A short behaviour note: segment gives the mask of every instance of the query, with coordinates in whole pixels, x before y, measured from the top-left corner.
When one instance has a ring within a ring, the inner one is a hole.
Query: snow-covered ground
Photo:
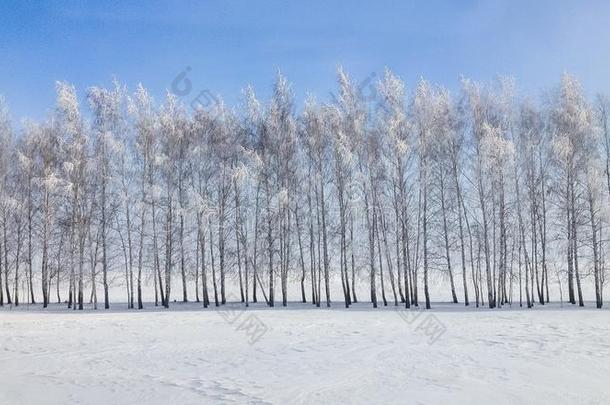
[[[373,310],[366,304],[358,304],[347,310],[336,304],[331,310],[313,308],[309,305],[290,303],[290,307],[269,309],[259,306],[243,311],[240,306],[230,306],[222,310],[200,308],[197,304],[175,304],[170,311],[149,309],[140,312],[123,310],[74,312],[55,306],[43,312],[34,306],[0,310],[0,404],[131,404],[290,403],[313,404],[319,403],[484,404],[610,404],[610,311],[572,308],[555,305],[530,310],[513,308],[491,311],[438,303],[432,311],[397,311],[392,307]]]

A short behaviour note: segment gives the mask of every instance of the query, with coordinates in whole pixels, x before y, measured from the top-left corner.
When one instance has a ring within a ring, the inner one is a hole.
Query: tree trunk
[[[215,306],[217,307],[220,305],[218,296],[217,281],[215,267],[214,255],[213,246],[213,239],[212,222],[210,217],[209,219],[209,236],[210,240],[209,244],[212,273],[213,290],[214,292]]]
[[[440,192],[441,208],[443,224],[443,230],[445,249],[445,253],[447,266],[447,270],[449,275],[452,298],[454,303],[458,303],[458,299],[456,294],[453,273],[451,262],[451,257],[449,241],[449,237],[447,223],[447,216],[445,204],[445,193],[443,168],[439,167],[440,173],[439,177],[440,183]]]

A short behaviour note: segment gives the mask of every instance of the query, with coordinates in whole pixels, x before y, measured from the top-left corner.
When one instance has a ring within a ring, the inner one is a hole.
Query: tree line
[[[254,302],[288,305],[290,285],[297,300],[330,307],[333,298],[347,307],[363,298],[373,305],[431,306],[430,286],[436,282],[456,304],[496,307],[516,303],[530,307],[562,299],[583,307],[587,293],[593,290],[596,306],[602,308],[606,270],[608,209],[610,194],[610,140],[608,122],[610,103],[603,95],[588,100],[575,77],[565,73],[558,84],[536,100],[517,96],[514,79],[503,77],[486,84],[463,79],[457,95],[422,79],[408,93],[402,80],[387,69],[378,81],[358,83],[339,67],[337,92],[330,102],[319,102],[311,95],[299,109],[290,83],[278,72],[270,101],[260,102],[251,86],[244,90],[239,105],[232,109],[217,99],[213,106],[190,108],[171,92],[157,105],[142,84],[133,93],[116,81],[110,88],[90,87],[82,106],[73,85],[58,81],[56,108],[44,122],[24,121],[19,131],[12,125],[6,104],[0,98],[0,305],[42,301],[44,308],[53,300],[79,310],[88,302],[110,308],[110,286],[123,287],[129,308],[144,308],[143,290],[154,290],[154,304],[169,307],[173,300],[202,302],[203,306],[226,304],[228,284],[246,306]],[[340,283],[342,296],[331,298],[331,286]]]

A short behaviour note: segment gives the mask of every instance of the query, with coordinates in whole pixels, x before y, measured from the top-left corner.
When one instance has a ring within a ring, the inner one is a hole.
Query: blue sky
[[[194,94],[205,89],[221,94],[230,105],[237,102],[242,88],[251,83],[263,99],[269,96],[276,69],[281,69],[293,84],[298,101],[302,101],[308,92],[316,94],[320,100],[327,100],[330,91],[335,89],[336,65],[341,64],[359,81],[374,72],[381,73],[386,66],[402,77],[410,90],[420,76],[455,90],[461,75],[480,80],[490,80],[499,74],[513,74],[520,90],[535,96],[558,81],[561,72],[568,70],[577,75],[588,92],[610,92],[610,1],[520,1],[449,1],[316,1],[124,1],[33,1],[3,0],[0,4],[0,93],[5,96],[15,119],[23,117],[44,118],[54,105],[54,81],[63,79],[74,83],[81,96],[91,85],[109,85],[114,76],[133,89],[141,81],[159,100],[178,74],[188,66]]]

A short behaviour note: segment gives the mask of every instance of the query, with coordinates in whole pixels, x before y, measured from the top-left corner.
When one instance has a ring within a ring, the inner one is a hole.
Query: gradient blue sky
[[[460,74],[480,80],[491,80],[498,74],[513,74],[521,91],[535,95],[557,82],[561,73],[566,70],[578,75],[588,93],[599,91],[610,93],[610,1],[521,1],[388,1],[175,1],[31,1],[3,0],[0,4],[0,93],[6,97],[15,120],[25,116],[42,119],[54,107],[54,81],[67,80],[75,84],[81,96],[90,85],[109,85],[114,75],[131,88],[141,81],[159,100],[177,74],[190,65],[190,77],[195,91],[206,89],[221,94],[230,105],[236,103],[243,87],[251,82],[262,98],[269,96],[276,69],[280,68],[293,84],[299,102],[311,91],[324,101],[335,87],[336,66],[341,63],[358,81],[388,66],[405,80],[410,90],[419,76],[456,90]]]

